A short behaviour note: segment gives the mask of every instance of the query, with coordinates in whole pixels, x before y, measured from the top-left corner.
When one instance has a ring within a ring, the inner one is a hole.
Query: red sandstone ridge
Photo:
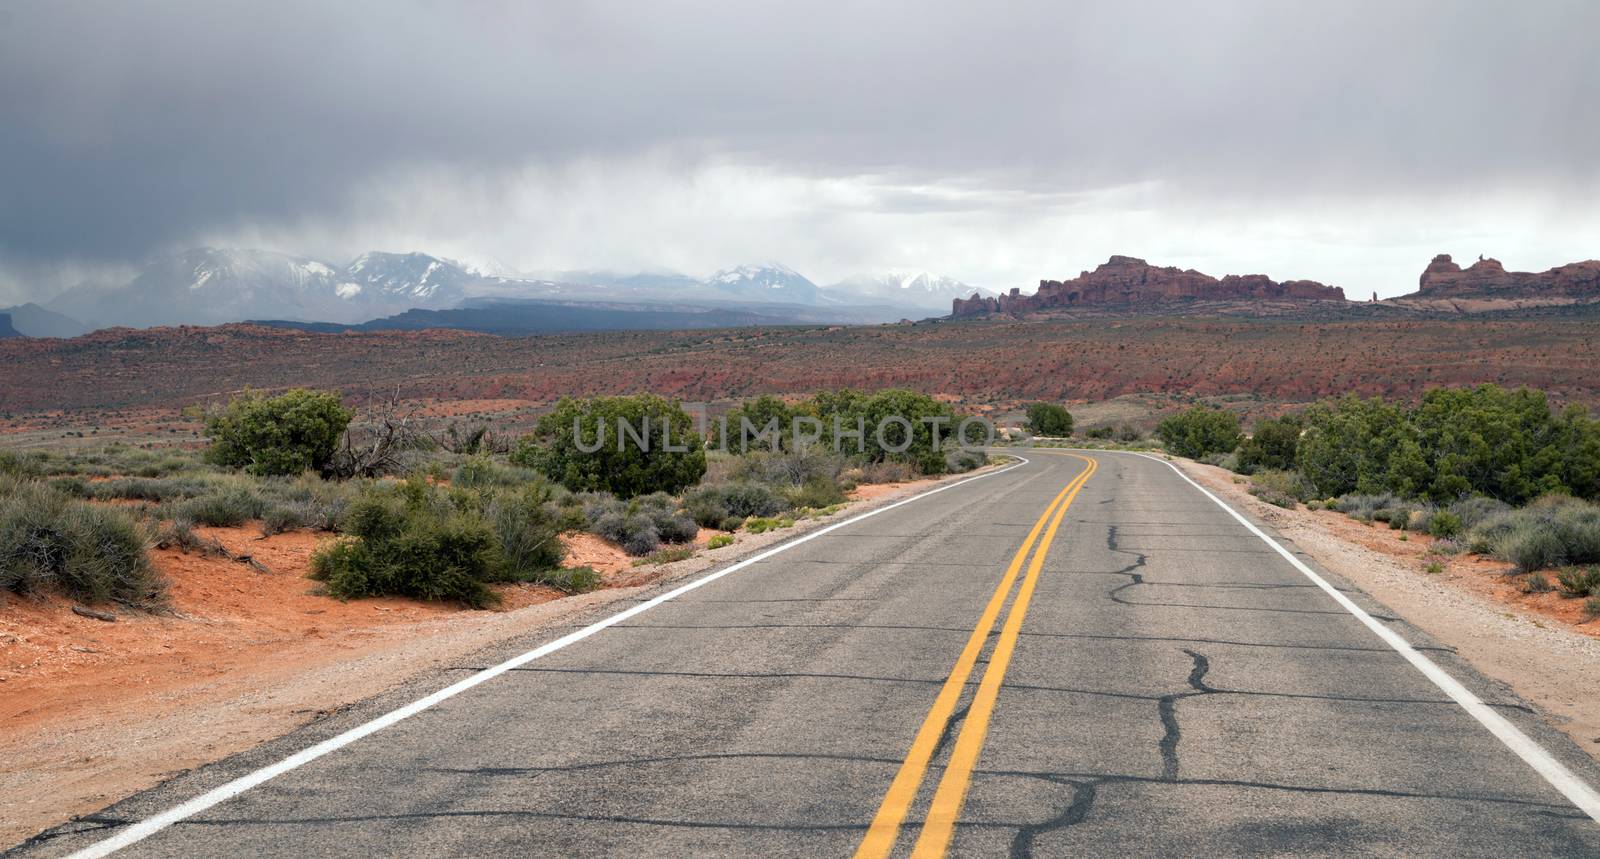
[[[1541,272],[1508,272],[1498,260],[1482,258],[1464,270],[1447,254],[1440,254],[1431,261],[1419,279],[1419,291],[1405,298],[1487,298],[1528,299],[1551,298],[1600,299],[1600,261],[1594,260],[1571,263]]]
[[[1264,275],[1229,275],[1218,279],[1194,270],[1152,266],[1142,259],[1115,255],[1104,264],[1071,280],[1062,281],[1042,280],[1035,295],[1023,295],[1016,288],[996,298],[974,297],[954,300],[952,317],[964,317],[995,313],[1021,314],[1050,308],[1107,306],[1137,306],[1178,300],[1243,301],[1271,299],[1345,301],[1342,289],[1307,280],[1276,282]]]

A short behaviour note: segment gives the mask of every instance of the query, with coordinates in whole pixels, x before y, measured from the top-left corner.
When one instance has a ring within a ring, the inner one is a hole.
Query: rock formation
[[[1229,275],[1220,279],[1192,270],[1153,266],[1138,258],[1115,255],[1091,272],[1083,272],[1076,278],[1064,281],[1042,280],[1035,295],[1023,295],[1016,288],[995,298],[974,297],[954,300],[952,315],[957,318],[992,313],[1020,314],[1050,308],[1086,306],[1133,306],[1180,300],[1247,301],[1268,299],[1344,301],[1342,289],[1307,280],[1276,282],[1264,275]]]
[[[1419,279],[1419,291],[1407,298],[1479,298],[1544,299],[1553,298],[1600,299],[1600,261],[1594,260],[1571,263],[1541,272],[1508,272],[1498,260],[1480,257],[1478,261],[1463,270],[1448,254],[1439,254],[1431,261]]]

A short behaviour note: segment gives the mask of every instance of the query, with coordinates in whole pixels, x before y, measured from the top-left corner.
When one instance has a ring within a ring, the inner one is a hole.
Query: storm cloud
[[[862,269],[913,264],[999,288],[1072,274],[1116,252],[1222,273],[1252,271],[1342,283],[1354,294],[1406,292],[1432,252],[1491,253],[1522,269],[1599,255],[1600,127],[1600,5],[1586,2],[1109,3],[951,4],[668,3],[222,2],[109,3],[26,0],[0,5],[0,298],[40,297],[72,277],[201,243],[268,247],[340,260],[374,247],[495,258],[520,269],[672,267],[697,273],[742,260],[778,258],[821,280]]]

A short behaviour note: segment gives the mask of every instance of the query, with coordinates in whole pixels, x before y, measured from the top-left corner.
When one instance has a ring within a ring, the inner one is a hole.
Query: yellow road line
[[[856,859],[879,859],[888,855],[893,847],[903,820],[915,798],[935,749],[958,703],[960,696],[1031,547],[1059,506],[1070,498],[1094,470],[1094,461],[1085,459],[1091,464],[1059,492],[1041,515],[1014,556],[917,733],[905,759],[889,788],[863,840],[855,853]]]
[[[991,716],[1046,556],[1064,516],[1079,490],[1097,468],[1097,463],[1088,457],[1079,457],[1090,463],[1084,475],[1057,510],[1032,559],[1017,596],[1007,616],[989,663],[972,702],[947,766],[931,804],[926,821],[912,852],[913,859],[936,859],[945,855],[970,784],[971,776],[985,740]]]

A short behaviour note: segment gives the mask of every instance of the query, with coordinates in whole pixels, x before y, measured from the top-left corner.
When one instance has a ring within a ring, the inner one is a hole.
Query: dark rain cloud
[[[1152,181],[1181,192],[1190,203],[1430,195],[1476,187],[1532,189],[1571,201],[1593,193],[1599,180],[1600,3],[1576,2],[1108,3],[950,4],[924,2],[841,4],[823,12],[811,3],[702,3],[198,2],[120,3],[24,0],[0,8],[0,256],[16,264],[115,263],[230,229],[369,218],[358,188],[431,165],[490,178],[529,166],[629,157],[667,147],[682,159],[725,158],[804,176],[873,176],[994,189],[998,207],[1019,193],[1036,200]],[[914,194],[886,194],[876,205],[961,210],[982,204],[983,196],[941,200]]]

